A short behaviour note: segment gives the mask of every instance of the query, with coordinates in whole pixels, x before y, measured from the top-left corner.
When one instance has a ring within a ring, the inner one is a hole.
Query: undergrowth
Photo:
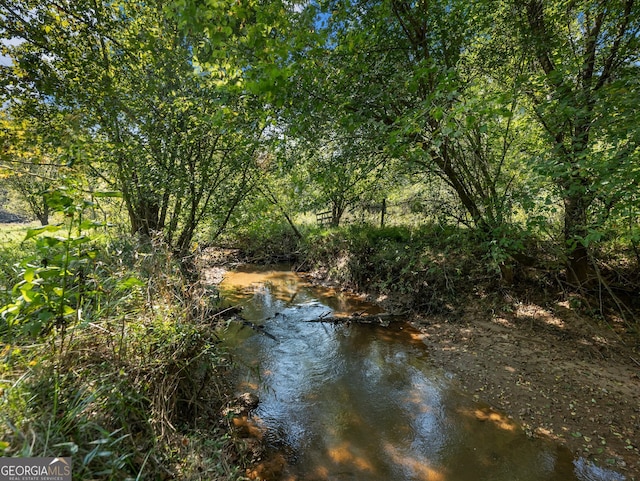
[[[0,351],[0,447],[4,456],[35,457],[72,456],[74,479],[140,480],[145,479],[241,479],[241,467],[229,461],[234,448],[226,420],[219,415],[229,392],[223,378],[229,360],[220,346],[210,323],[203,322],[214,308],[198,287],[185,281],[177,263],[161,243],[140,243],[129,237],[89,236],[82,230],[91,226],[29,231],[27,241],[6,242],[0,250],[0,284],[3,288],[0,327],[1,342]]]
[[[244,261],[251,263],[295,262],[302,255],[303,240],[297,237],[290,225],[285,222],[268,221],[264,222],[247,223],[232,230],[216,241],[216,245],[228,246],[239,250]],[[308,233],[315,230],[305,225],[298,230],[306,237]]]
[[[306,244],[306,263],[309,269],[319,271],[327,278],[358,291],[365,291],[391,296],[412,310],[435,313],[451,311],[456,308],[455,301],[457,296],[468,289],[479,278],[493,278],[482,258],[480,247],[471,237],[468,231],[437,226],[419,228],[401,227],[375,227],[355,225],[339,229],[318,231],[309,235]]]
[[[470,230],[448,226],[434,225],[419,227],[400,226],[378,227],[361,224],[354,224],[336,228],[325,228],[308,225],[298,226],[303,238],[297,238],[286,223],[273,223],[268,229],[254,230],[245,229],[240,236],[231,236],[226,240],[227,244],[239,248],[245,261],[265,263],[287,260],[298,270],[314,271],[326,279],[351,289],[391,296],[412,310],[427,312],[442,312],[454,310],[456,298],[460,293],[472,290],[479,279],[490,282],[498,281],[501,275],[496,260],[488,258],[487,248]]]
[[[585,315],[600,319],[622,318],[629,329],[635,329],[638,317],[638,276],[637,263],[627,250],[615,249],[613,242],[609,252],[602,250],[593,261],[594,271],[598,276],[593,282],[578,289],[567,282],[562,272],[561,251],[552,239],[546,241],[516,226],[509,226],[489,232],[438,223],[415,226],[394,226],[380,227],[364,224],[352,224],[335,228],[325,228],[307,224],[298,226],[302,239],[295,236],[289,225],[275,222],[261,228],[245,228],[239,236],[229,235],[225,244],[241,249],[240,258],[250,262],[269,263],[285,260],[291,262],[296,270],[312,271],[319,277],[350,289],[384,296],[400,309],[430,314],[453,312],[463,307],[469,296],[484,299],[496,308],[512,303],[533,301],[542,303],[569,300]]]

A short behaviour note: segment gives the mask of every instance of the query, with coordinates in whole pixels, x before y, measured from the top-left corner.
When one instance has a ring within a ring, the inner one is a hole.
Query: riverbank
[[[529,435],[548,438],[566,445],[576,456],[625,475],[629,481],[640,479],[640,352],[636,336],[625,331],[624,324],[612,328],[610,324],[582,315],[566,300],[521,301],[507,289],[488,295],[480,291],[460,296],[450,312],[433,314],[411,312],[409,322],[423,333],[423,339],[433,363],[452,375],[462,390],[507,415],[521,425]],[[362,293],[370,300],[379,302],[391,309],[399,309],[397,299],[375,293]],[[319,283],[341,286],[332,281],[325,270],[318,270],[308,276]]]
[[[122,236],[94,240],[73,248],[74,261],[61,270],[56,263],[62,258],[50,243],[24,240],[30,226],[0,225],[0,437],[0,448],[4,457],[72,457],[73,479],[242,480],[247,462],[231,435],[232,427],[222,411],[233,399],[225,377],[230,363],[209,321],[219,319],[211,292],[186,280],[180,265],[162,245],[153,246]],[[47,329],[37,322],[47,320],[47,310],[62,305],[66,316]],[[58,282],[57,272],[71,274]],[[58,283],[68,290],[63,298]],[[78,252],[85,245],[85,256]]]
[[[303,243],[283,234],[286,239],[263,237],[258,243],[244,242],[254,249],[223,253],[225,260],[263,262],[290,259],[296,270],[309,272],[308,276],[313,282],[361,294],[392,312],[404,314],[422,332],[433,363],[451,374],[462,390],[502,411],[519,423],[532,435],[552,438],[568,446],[576,455],[623,474],[630,480],[640,480],[640,346],[638,297],[632,293],[638,288],[637,274],[631,265],[609,262],[607,274],[610,284],[618,286],[625,301],[598,291],[575,293],[555,274],[557,270],[548,254],[548,246],[533,244],[527,248],[529,255],[542,261],[537,267],[529,267],[514,261],[505,264],[487,256],[486,248],[466,230],[444,229],[375,228],[354,226],[324,231],[309,231]]]
[[[640,458],[638,441],[640,437],[640,382],[637,347],[613,332],[582,318],[559,301],[552,309],[529,303],[517,305],[512,312],[494,311],[482,302],[470,301],[457,316],[415,316],[411,322],[422,331],[433,362],[454,375],[463,390],[507,414],[519,423],[532,435],[548,437],[567,445],[576,455],[625,474],[629,480],[640,479]]]
[[[637,441],[640,437],[640,407],[638,403],[640,383],[637,346],[630,342],[634,339],[580,314],[566,300],[544,307],[540,303],[519,301],[505,291],[500,295],[467,295],[459,298],[459,307],[446,314],[411,313],[407,315],[409,322],[421,332],[432,363],[450,374],[462,391],[502,412],[522,426],[530,436],[548,438],[566,445],[578,457],[622,474],[630,481],[639,480],[640,460]],[[314,283],[350,291],[347,286],[332,281],[325,270],[316,270],[304,275]],[[359,293],[362,297],[392,309],[399,309],[396,299],[369,293]],[[222,279],[224,269],[208,269],[209,282],[216,283]]]

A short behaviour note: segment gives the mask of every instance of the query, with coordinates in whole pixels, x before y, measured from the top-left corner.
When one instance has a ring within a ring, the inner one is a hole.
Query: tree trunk
[[[332,202],[332,212],[331,223],[332,227],[338,227],[340,223],[342,217],[346,209],[346,203],[338,200]]]
[[[465,184],[464,180],[453,167],[446,150],[442,150],[442,152],[431,156],[441,172],[441,177],[445,179],[449,185],[455,192],[458,198],[468,214],[470,215],[474,225],[481,232],[486,233],[490,231],[490,226],[486,221],[472,194]]]
[[[277,198],[265,183],[264,190],[259,187],[258,188],[263,195],[274,205],[278,208],[283,215],[290,226],[295,235],[299,240],[304,239],[302,235],[296,227],[292,220],[285,210],[279,202]],[[232,210],[242,197],[243,196],[239,196],[232,206]],[[231,213],[230,210],[223,225],[226,225]]]
[[[38,212],[37,217],[42,226],[45,226],[49,224],[49,207],[45,201],[43,204],[42,211]]]
[[[160,230],[164,227],[159,224],[160,207],[157,202],[150,200],[146,200],[140,199],[129,211],[132,234],[139,234],[150,239],[154,233]]]
[[[569,195],[564,199],[565,214],[564,217],[564,236],[566,248],[566,269],[567,279],[569,283],[579,286],[585,285],[591,279],[591,268],[588,249],[584,244],[584,240],[587,234],[587,216],[585,199],[579,194]]]

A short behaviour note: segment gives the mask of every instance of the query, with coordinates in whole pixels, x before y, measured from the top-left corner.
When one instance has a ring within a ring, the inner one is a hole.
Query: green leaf
[[[72,246],[77,246],[91,241],[92,240],[88,237],[83,235],[74,238],[70,240],[69,244]]]
[[[44,226],[35,228],[28,228],[26,236],[24,240],[25,241],[32,238],[37,236],[45,232],[55,232],[59,230],[63,224],[52,224]]]
[[[52,247],[64,241],[64,239],[62,238],[54,237],[50,236],[46,236],[41,239],[48,247]]]
[[[118,283],[116,289],[119,290],[124,290],[129,289],[135,287],[141,287],[145,285],[141,280],[135,277],[132,276]]]
[[[70,454],[75,455],[78,451],[78,445],[72,442],[62,442],[64,443],[59,443],[52,446],[55,447],[61,447],[69,449]]]
[[[50,320],[54,317],[54,313],[47,309],[45,309],[40,312],[37,317],[43,324],[48,324]]]
[[[35,269],[33,268],[27,268],[24,273],[23,276],[24,280],[28,283],[32,283],[35,277]]]
[[[62,212],[66,210],[73,205],[73,198],[64,194],[59,191],[54,191],[46,194],[45,197],[47,205],[53,209]]]
[[[23,298],[26,302],[33,302],[33,301],[36,297],[36,292],[34,292],[30,287],[26,288],[24,287],[20,289],[20,292]]]
[[[85,220],[80,224],[80,228],[83,230],[91,229],[105,226],[106,224],[103,222],[96,221],[90,220]]]
[[[41,332],[42,328],[42,322],[38,320],[33,320],[23,325],[22,330],[30,335],[34,337],[38,335]]]
[[[103,198],[122,198],[122,192],[116,191],[100,191],[96,192],[91,193],[94,197]]]
[[[76,311],[75,309],[70,306],[66,305],[64,305],[63,308],[63,315],[70,315],[75,313]]]

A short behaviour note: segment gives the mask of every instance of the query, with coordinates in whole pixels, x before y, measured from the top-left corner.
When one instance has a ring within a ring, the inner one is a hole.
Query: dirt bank
[[[453,373],[464,390],[513,417],[532,435],[547,436],[564,443],[578,455],[624,474],[631,480],[640,479],[640,354],[637,339],[617,333],[611,328],[580,316],[564,301],[545,308],[535,304],[514,304],[510,312],[496,312],[483,301],[467,302],[465,308],[453,315],[436,317],[414,316],[412,323],[423,331],[433,362],[447,371]]]

